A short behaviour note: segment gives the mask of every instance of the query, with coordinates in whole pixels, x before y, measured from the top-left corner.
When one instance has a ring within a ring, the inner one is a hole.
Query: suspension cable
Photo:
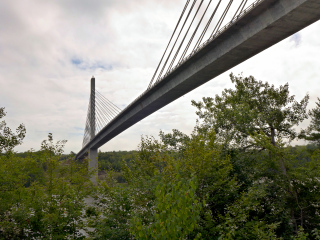
[[[213,0],[210,0],[201,18],[190,39],[183,53],[180,57],[179,62],[178,60],[178,64],[182,61],[188,50],[198,29],[208,9],[212,1]],[[199,11],[199,9],[201,5],[200,5],[198,9]]]
[[[101,92],[96,91],[101,98],[104,99],[105,102],[109,104],[107,105],[110,105],[116,112],[120,112],[121,110],[119,107],[114,104],[100,93]]]
[[[101,108],[102,108],[106,109],[104,110],[104,114],[107,119],[108,123],[109,122],[112,120],[113,116],[108,113],[109,112],[109,108],[104,105],[104,102],[102,102],[98,104],[101,104]]]
[[[189,8],[190,0],[188,0],[185,5],[169,41],[158,65],[149,84],[147,89],[151,88],[153,84],[155,79],[157,83],[164,76],[162,75],[165,71],[165,76],[171,72],[174,64],[178,65],[181,64],[189,50],[190,46],[191,46],[193,41],[208,10],[212,0],[209,1],[204,11],[193,32],[189,38],[188,34],[201,7],[204,1],[205,0],[201,0],[193,17],[181,41],[180,37],[184,29],[192,11],[196,4],[197,0],[194,0]],[[191,52],[191,55],[199,47],[203,40],[206,35],[209,28],[212,23],[213,19],[216,15],[220,6],[221,6],[222,0],[218,0],[218,2],[194,46]],[[233,5],[234,0],[229,0],[226,7],[223,12],[216,24],[208,39],[210,39],[219,32],[220,28],[224,21],[230,10]],[[237,17],[243,10],[247,4],[248,0],[242,0],[240,4],[234,14],[231,21]],[[178,61],[176,63],[176,60],[187,38],[189,39]],[[185,13],[188,7],[189,9],[182,24],[182,20]],[[169,53],[168,54],[169,46],[173,43]],[[174,43],[173,42],[173,38],[177,33]],[[174,50],[175,50],[174,56],[171,56]],[[179,33],[177,35],[178,29],[180,25]],[[165,57],[166,55],[166,60],[162,63]],[[169,66],[166,65],[170,62]],[[160,67],[162,69],[159,71]]]
[[[237,16],[238,12],[241,7],[242,6],[242,10],[241,8],[240,13],[241,13],[243,9],[246,4],[247,0],[242,0],[242,1],[237,10],[232,19],[232,20]],[[243,4],[243,7],[242,5]]]
[[[173,46],[171,49],[171,50],[161,70],[158,76],[157,81],[157,83],[160,79],[165,68],[168,61],[175,46],[185,25],[194,6],[197,0],[194,0],[191,6],[184,22],[177,37]]]
[[[230,0],[226,8],[220,18],[210,37],[211,38],[214,34],[215,33],[218,31],[221,25],[224,20],[226,15],[230,8],[233,1],[234,0]]]
[[[193,52],[200,44],[208,29],[217,11],[217,10],[219,7],[222,0],[219,0],[218,4],[217,4],[215,9],[211,15],[204,29],[199,38],[192,51]]]
[[[181,42],[178,49],[177,50],[172,61],[171,62],[166,72],[166,74],[171,70],[173,63],[174,63],[177,56],[187,35],[194,20],[203,2],[203,0],[201,0],[201,1],[197,10],[188,28],[186,33],[185,33],[184,37]]]
[[[111,115],[111,119],[115,117],[115,116],[120,112],[115,110],[115,109],[110,108],[110,105],[106,102],[102,100],[104,99],[100,98],[102,97],[97,95],[98,99],[100,100],[102,105],[103,105],[105,109],[108,113],[106,114]]]
[[[181,20],[188,5],[190,1],[191,0],[188,0],[185,5],[178,21],[175,27],[173,34],[172,34],[168,44],[167,45],[167,46],[163,55],[162,56],[162,57],[157,67],[151,80],[149,84],[148,89],[150,88],[152,84],[158,70],[165,55],[169,46],[174,35]]]

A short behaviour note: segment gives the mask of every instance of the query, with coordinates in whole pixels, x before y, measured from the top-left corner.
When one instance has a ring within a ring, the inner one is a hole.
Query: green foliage
[[[79,239],[83,238],[79,231],[84,226],[82,219],[85,206],[84,199],[89,193],[87,190],[90,186],[88,179],[87,167],[86,163],[77,163],[70,159],[63,161],[59,160],[63,151],[65,141],[59,141],[54,145],[51,133],[47,140],[43,141],[40,152],[36,153],[30,152],[27,157],[21,158],[12,153],[0,156],[0,239],[64,239],[66,238]]]
[[[135,156],[138,153],[135,151],[121,151],[115,152],[117,151],[109,152],[100,152],[100,150],[98,154],[99,162],[99,169],[104,170],[111,170],[119,172],[121,171],[122,160],[128,162],[132,160]]]
[[[260,134],[261,132],[270,138],[273,145],[279,139],[286,138],[290,140],[294,139],[297,135],[293,127],[297,125],[307,118],[306,109],[309,97],[307,94],[300,102],[294,101],[294,96],[290,96],[288,84],[276,88],[272,85],[270,86],[267,82],[257,81],[253,76],[245,77],[240,76],[236,77],[231,72],[230,79],[235,85],[235,90],[231,89],[225,89],[220,96],[203,98],[203,102],[198,102],[192,101],[192,104],[198,108],[197,115],[203,122],[202,127],[207,128],[214,128],[214,129],[225,145],[236,147],[251,148],[256,146],[251,136],[255,134]]]
[[[235,85],[235,89],[226,89],[214,98],[203,98],[202,102],[191,102],[197,109],[198,121],[190,137],[176,129],[169,133],[160,132],[160,141],[150,137],[142,138],[138,152],[121,152],[99,153],[100,163],[107,175],[95,189],[88,182],[87,163],[77,163],[61,155],[65,141],[60,141],[54,144],[51,134],[42,144],[41,151],[25,153],[20,156],[10,150],[0,156],[0,239],[82,239],[79,229],[85,229],[89,235],[88,239],[266,239],[320,239],[320,153],[316,140],[312,138],[313,144],[291,147],[286,142],[298,137],[294,127],[307,117],[306,110],[308,95],[299,102],[289,95],[288,84],[276,88],[272,85],[255,80],[252,76],[245,78],[231,74],[230,78]],[[312,119],[307,138],[317,131],[317,115],[319,106],[317,102],[318,107],[309,113]],[[90,194],[95,201],[86,207],[83,199]]]
[[[129,222],[131,218],[132,210],[134,206],[133,202],[135,198],[135,194],[130,187],[124,186],[121,184],[112,184],[112,180],[109,180],[110,187],[105,181],[100,184],[98,195],[94,198],[96,198],[96,204],[94,205],[94,209],[90,214],[87,210],[87,214],[89,225],[94,231],[89,232],[91,239],[101,239],[120,240],[131,239],[131,235],[130,231]]]
[[[315,238],[313,239],[319,240],[320,238],[320,229],[316,229],[312,230],[312,236]]]
[[[21,123],[16,129],[16,134],[14,134],[10,128],[7,125],[5,121],[1,121],[3,122],[0,122],[0,154],[3,152],[8,152],[12,150],[15,146],[22,144],[22,140],[24,139],[26,132],[25,126]],[[6,114],[3,107],[1,107],[0,110],[0,119],[7,115]]]
[[[299,137],[309,141],[311,141],[315,143],[319,146],[320,144],[320,98],[318,98],[318,102],[316,102],[316,107],[308,112],[311,117],[311,122],[307,130],[302,130]]]
[[[160,182],[156,187],[155,196],[155,202],[153,220],[151,223],[143,224],[143,218],[136,216],[132,219],[133,233],[136,239],[184,239],[195,229],[200,218],[200,212],[203,204],[197,199],[196,192],[197,185],[196,182],[196,178],[192,178],[189,180],[181,179],[181,175],[177,174],[174,179],[167,183]],[[197,234],[199,238],[202,234]]]
[[[210,128],[216,132],[218,142],[221,143],[223,155],[230,155],[233,168],[233,174],[238,182],[239,189],[238,196],[229,199],[229,204],[224,206],[225,211],[217,212],[211,209],[211,213],[216,213],[219,217],[204,217],[204,225],[211,226],[211,236],[230,239],[266,239],[282,237],[286,239],[297,235],[300,227],[304,228],[304,234],[311,236],[311,230],[319,228],[319,194],[314,189],[318,189],[320,168],[315,167],[318,161],[316,152],[309,150],[299,151],[290,147],[285,146],[284,141],[294,139],[298,135],[293,127],[306,118],[306,106],[308,102],[308,94],[299,102],[295,101],[293,96],[289,96],[288,84],[276,88],[272,85],[255,80],[252,76],[245,78],[241,76],[236,77],[231,73],[230,78],[235,85],[235,89],[226,89],[214,98],[203,98],[203,102],[191,102],[197,107],[199,119],[197,128],[199,132],[206,134]]]
[[[279,224],[279,223],[268,224],[263,218],[261,213],[265,212],[265,204],[263,204],[264,199],[267,197],[266,186],[265,184],[257,184],[252,187],[246,192],[242,193],[240,198],[231,205],[227,207],[226,215],[220,216],[221,220],[221,224],[218,226],[220,237],[219,239],[276,239],[275,231]]]
[[[211,205],[221,205],[224,199],[218,201],[218,195],[223,196],[228,199],[237,188],[236,182],[229,176],[232,168],[229,158],[221,158],[220,148],[215,143],[215,136],[213,132],[203,135],[195,131],[182,147],[186,150],[179,155],[171,149],[177,145],[173,137],[171,146],[151,138],[143,138],[140,145],[139,153],[136,158],[129,162],[123,161],[123,174],[126,179],[127,184],[119,184],[109,181],[103,185],[98,198],[99,205],[98,215],[93,217],[92,226],[97,230],[92,234],[94,239],[125,239],[124,235],[128,237],[133,235],[138,239],[184,239],[188,237],[199,238],[201,234],[199,222],[203,211],[207,211],[209,207],[205,203],[208,198]],[[165,138],[170,139],[170,133]]]

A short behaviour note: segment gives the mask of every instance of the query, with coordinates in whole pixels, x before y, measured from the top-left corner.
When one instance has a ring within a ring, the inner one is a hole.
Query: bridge
[[[121,111],[95,90],[95,79],[91,78],[91,92],[83,146],[75,158],[82,158],[89,152],[89,167],[97,168],[97,149],[122,132],[141,120],[175,100],[226,71],[320,19],[320,0],[257,0],[250,5],[246,6],[247,0],[238,1],[236,11],[232,13],[232,18],[226,25],[221,27],[223,21],[227,15],[233,0],[218,0],[211,13],[207,11],[211,1],[207,5],[200,17],[196,17],[203,2],[196,4],[197,0],[194,0],[190,6],[188,0],[184,8],[164,54],[147,89],[129,105]],[[200,35],[196,33],[199,29],[204,13],[211,15]],[[194,31],[186,42],[186,37],[192,24],[195,24]],[[219,16],[217,16],[223,1],[228,4]],[[189,16],[190,18],[189,28],[185,28]],[[198,41],[193,43],[194,36],[199,36]],[[217,18],[216,24],[210,29],[215,18]],[[181,35],[181,41],[179,46],[178,40]],[[199,23],[193,23],[196,18]],[[167,51],[170,45],[172,51]],[[171,55],[174,49],[176,54]],[[96,106],[100,106],[97,112]],[[176,40],[172,41],[175,35]],[[205,36],[209,36],[205,41]],[[104,105],[106,109],[102,110]]]

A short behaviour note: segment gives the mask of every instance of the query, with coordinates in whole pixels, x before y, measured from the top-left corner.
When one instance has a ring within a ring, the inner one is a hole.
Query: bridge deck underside
[[[98,148],[128,128],[159,109],[215,77],[264,50],[320,19],[320,0],[265,0],[258,5],[232,25],[170,74],[155,85],[141,96],[114,119],[101,131],[77,154],[77,158],[83,157],[86,152],[91,148]]]

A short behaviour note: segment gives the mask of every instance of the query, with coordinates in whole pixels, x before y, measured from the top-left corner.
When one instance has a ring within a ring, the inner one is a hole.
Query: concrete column
[[[90,139],[92,140],[95,136],[95,119],[96,121],[95,112],[95,78],[93,77],[91,78],[91,82],[90,105]],[[89,170],[94,172],[91,178],[91,181],[95,184],[97,183],[98,173],[98,149],[96,148],[90,148],[89,151],[89,159],[88,164]]]
[[[90,180],[91,180],[91,182],[95,184],[97,183],[98,173],[98,149],[90,148],[89,151],[88,158],[89,156],[88,166],[90,171],[93,171],[93,174]]]

